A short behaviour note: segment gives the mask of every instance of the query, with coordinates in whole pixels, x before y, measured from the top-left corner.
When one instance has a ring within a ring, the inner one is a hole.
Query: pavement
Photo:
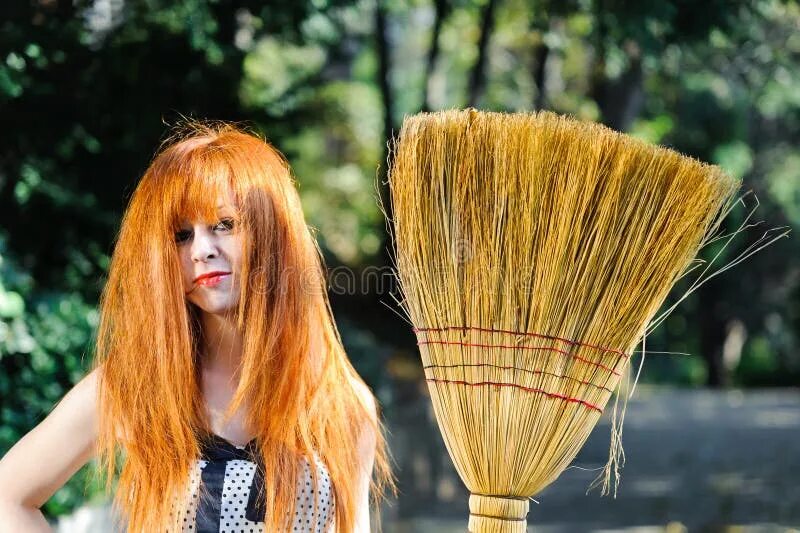
[[[569,468],[532,501],[528,517],[530,531],[553,532],[661,531],[756,532],[800,530],[800,389],[726,390],[648,388],[640,384],[629,402],[622,437],[626,460],[616,498],[600,495],[600,489],[585,493],[599,472]],[[432,417],[427,410],[418,409],[416,413],[399,413],[393,431],[396,440],[390,445],[401,454],[401,497],[394,504],[398,509],[385,507],[388,516],[385,526],[387,533],[466,531],[468,495],[445,453],[441,458],[420,443],[432,429],[421,427],[419,420]],[[606,413],[572,464],[590,470],[604,466],[608,457],[610,426]]]

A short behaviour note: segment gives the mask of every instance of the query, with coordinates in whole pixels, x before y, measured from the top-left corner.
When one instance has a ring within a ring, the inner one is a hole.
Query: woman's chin
[[[196,305],[200,310],[205,313],[218,316],[224,318],[230,318],[235,316],[237,308],[236,302],[204,302],[206,303]]]

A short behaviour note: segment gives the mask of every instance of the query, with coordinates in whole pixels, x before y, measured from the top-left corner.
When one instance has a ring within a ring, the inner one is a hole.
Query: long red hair
[[[336,532],[352,533],[356,518],[358,480],[364,441],[375,445],[375,464],[370,476],[370,499],[380,527],[380,502],[387,487],[396,492],[378,404],[346,356],[328,301],[324,262],[312,233],[306,224],[291,169],[283,155],[263,138],[229,123],[188,121],[167,140],[141,178],[124,213],[100,304],[100,316],[93,368],[100,368],[98,394],[99,424],[97,473],[106,477],[106,491],[111,490],[113,477],[119,476],[112,507],[131,533],[172,530],[173,502],[184,497],[193,461],[199,457],[202,436],[210,433],[200,386],[198,350],[202,337],[197,308],[185,299],[174,233],[182,219],[215,221],[218,199],[229,190],[235,194],[236,225],[244,232],[240,298],[235,313],[243,340],[240,381],[226,414],[230,416],[245,405],[246,423],[255,431],[263,464],[265,483],[266,531],[286,531],[295,512],[298,459],[308,458],[316,486],[315,452],[327,466],[334,492]],[[373,399],[373,408],[363,398]]]

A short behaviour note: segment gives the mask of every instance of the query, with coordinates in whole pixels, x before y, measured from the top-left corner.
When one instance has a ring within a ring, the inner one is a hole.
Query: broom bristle
[[[717,167],[616,132],[608,128],[548,112],[508,114],[469,109],[422,113],[406,118],[394,146],[395,157],[389,180],[393,212],[393,233],[399,281],[404,294],[404,309],[413,324],[437,421],[456,470],[470,492],[470,531],[525,531],[528,498],[542,490],[567,467],[587,439],[629,363],[631,352],[678,278],[690,264],[707,235],[715,231],[741,183]]]

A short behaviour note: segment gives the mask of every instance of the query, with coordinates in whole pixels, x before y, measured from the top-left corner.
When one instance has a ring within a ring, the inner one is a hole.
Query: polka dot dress
[[[209,445],[201,459],[196,460],[190,476],[186,501],[181,505],[181,509],[176,515],[174,501],[172,514],[178,522],[178,531],[185,533],[264,533],[264,509],[258,493],[264,482],[252,459],[256,457],[255,439],[245,446],[236,446],[219,436],[211,435]],[[310,465],[306,458],[302,460],[302,471],[298,480],[296,510],[292,528],[288,533],[331,533],[335,531],[334,508],[335,504],[328,471],[324,463],[314,454],[319,490],[314,490]],[[200,501],[200,486],[205,485],[209,497]],[[317,507],[316,516],[314,510],[315,502]]]

